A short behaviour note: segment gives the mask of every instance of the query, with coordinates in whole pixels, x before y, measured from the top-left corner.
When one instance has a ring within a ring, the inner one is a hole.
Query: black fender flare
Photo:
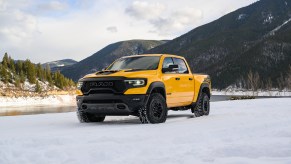
[[[166,101],[166,91],[164,83],[159,81],[155,81],[157,82],[152,82],[148,88],[146,94],[145,103],[146,105],[148,101],[151,93],[153,92],[153,90],[158,88],[162,90],[162,95],[165,99]]]
[[[202,92],[204,88],[207,88],[209,91],[209,93],[207,93],[209,97],[209,100],[211,96],[210,92],[210,88],[208,83],[202,83],[200,87],[199,94],[197,99],[198,99]]]
[[[209,90],[209,93],[207,93],[209,97],[209,100],[211,96],[210,92],[210,88],[208,83],[202,83],[199,90],[198,96],[196,102],[194,102],[191,104],[192,108],[195,108],[198,100],[199,100],[200,97],[202,92],[203,92],[203,89],[206,88]]]

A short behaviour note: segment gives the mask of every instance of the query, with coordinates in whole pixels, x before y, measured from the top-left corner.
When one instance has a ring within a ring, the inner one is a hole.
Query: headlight
[[[77,89],[79,89],[80,90],[83,85],[83,82],[81,81],[80,80],[77,84]]]
[[[126,85],[130,87],[142,87],[146,85],[146,80],[144,79],[133,79],[129,80],[125,80]]]

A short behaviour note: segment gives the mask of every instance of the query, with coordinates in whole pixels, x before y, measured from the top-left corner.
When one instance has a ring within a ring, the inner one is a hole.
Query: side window
[[[179,68],[178,73],[189,73],[188,69],[184,60],[179,58],[173,58],[174,62],[174,64],[177,64]]]
[[[167,68],[170,66],[168,65],[173,65],[174,64],[172,58],[168,57],[164,59],[163,64],[163,68]]]

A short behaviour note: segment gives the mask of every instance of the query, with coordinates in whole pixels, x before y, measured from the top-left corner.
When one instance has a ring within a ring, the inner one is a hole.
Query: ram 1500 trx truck
[[[210,107],[209,101],[211,94],[211,83],[209,75],[192,74],[188,64],[184,58],[176,55],[156,54],[151,55],[140,55],[123,57],[117,60],[107,68],[101,71],[87,75],[79,80],[77,86],[77,96],[76,98],[78,107],[77,114],[80,122],[103,122],[106,116],[114,116],[131,115],[138,116],[142,123],[161,123],[165,122],[167,118],[168,110],[187,110],[191,109],[195,116],[209,115]]]

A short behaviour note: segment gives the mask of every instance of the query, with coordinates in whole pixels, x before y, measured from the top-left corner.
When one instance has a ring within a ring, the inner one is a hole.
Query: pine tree
[[[36,81],[35,92],[36,92],[40,93],[42,90],[42,89],[37,79]]]
[[[46,71],[45,69],[46,73],[46,78],[50,85],[51,85],[52,87],[53,83],[51,72],[50,67],[47,63],[46,67]]]
[[[8,82],[8,78],[7,67],[6,67],[3,65],[2,64],[1,71],[1,78],[4,83],[7,83]]]
[[[15,73],[16,72],[15,67],[15,63],[13,59],[12,60],[10,56],[9,58],[9,67],[12,73]]]
[[[9,58],[7,53],[6,52],[3,58],[2,63],[4,67],[8,68]]]
[[[21,71],[19,75],[20,81],[22,83],[24,83],[26,78],[22,70]]]
[[[17,61],[16,66],[16,71],[17,75],[20,75],[21,72],[23,72],[23,62],[21,61]]]
[[[36,80],[36,72],[34,64],[33,64],[28,60],[26,60],[25,64],[26,62],[27,72],[27,77],[29,82],[33,84],[35,84]]]
[[[21,78],[17,77],[15,79],[15,86],[19,88],[21,83],[20,84],[20,79]]]
[[[40,63],[38,63],[36,67],[36,69],[37,77],[42,81],[44,81],[44,75],[42,67]]]

